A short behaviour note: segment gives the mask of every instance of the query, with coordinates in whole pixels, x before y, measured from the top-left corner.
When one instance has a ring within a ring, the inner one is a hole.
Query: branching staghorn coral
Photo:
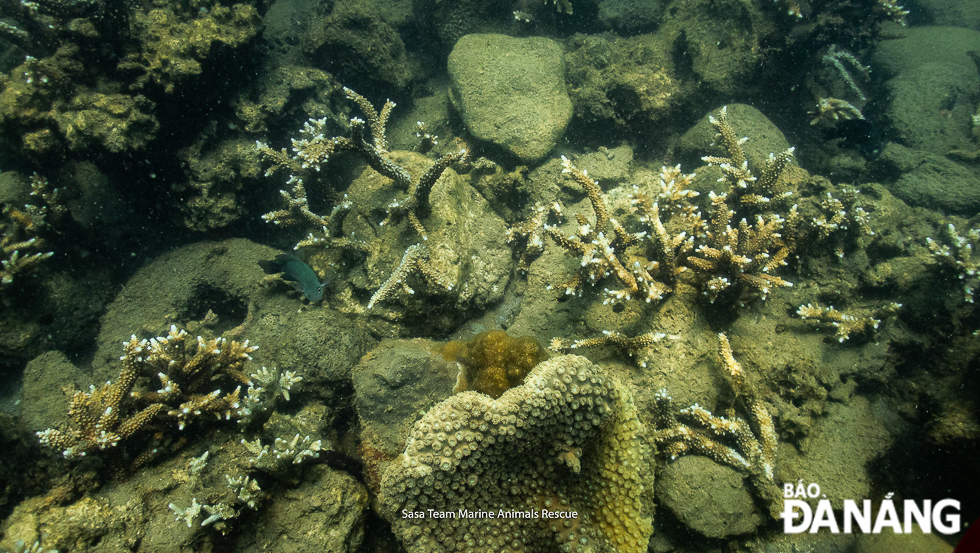
[[[889,19],[903,26],[907,25],[906,16],[910,13],[904,7],[898,4],[896,0],[878,0],[875,6],[875,10],[882,13]]]
[[[307,459],[315,459],[319,457],[319,453],[322,449],[322,440],[315,440],[309,435],[301,438],[297,433],[292,439],[288,440],[277,437],[272,446],[262,445],[261,440],[257,438],[252,442],[241,440],[241,444],[255,457],[249,459],[249,465],[271,474],[281,473],[291,465],[300,465]]]
[[[833,197],[831,193],[827,191],[826,198],[819,204],[824,213],[811,221],[817,231],[819,239],[832,241],[835,254],[840,258],[844,257],[845,244],[849,241],[858,241],[863,236],[874,236],[875,234],[870,225],[871,215],[861,204],[862,200],[859,192],[852,188],[843,188],[840,195],[840,199]]]
[[[787,287],[793,284],[769,272],[784,264],[790,250],[782,240],[779,232],[786,221],[777,215],[757,216],[755,224],[751,225],[743,218],[735,229],[730,225],[731,217],[734,213],[728,206],[725,195],[710,194],[714,209],[704,241],[686,261],[699,275],[703,293],[712,304],[723,294],[735,303],[741,303],[757,292],[764,299],[773,287]]]
[[[61,452],[66,459],[76,459],[94,451],[115,448],[122,442],[130,438],[144,427],[166,408],[162,403],[152,404],[134,413],[130,393],[138,375],[135,357],[123,356],[123,368],[115,383],[110,381],[98,388],[91,386],[88,392],[76,391],[69,401],[69,427],[61,429],[47,429],[37,433],[40,443]]]
[[[263,366],[260,370],[250,374],[249,387],[238,411],[239,419],[239,424],[248,425],[262,414],[272,410],[278,402],[279,398],[289,401],[292,388],[304,379],[292,371],[279,371],[274,368],[270,370]]]
[[[244,371],[245,365],[257,347],[244,342],[229,341],[223,338],[205,340],[199,336],[195,339],[172,324],[168,336],[139,340],[134,335],[126,345],[126,354],[122,358],[124,362],[133,363],[139,374],[156,374],[162,387],[154,392],[132,392],[132,396],[137,402],[170,406],[167,416],[177,419],[178,429],[183,430],[192,419],[207,412],[219,419],[239,418],[241,385],[249,386],[250,382]],[[214,385],[222,382],[236,387],[232,392],[222,394],[222,389],[214,389]]]
[[[752,171],[742,146],[749,138],[739,138],[728,120],[727,106],[723,106],[716,117],[709,115],[709,121],[714,127],[717,134],[716,139],[727,153],[729,157],[705,156],[701,159],[710,165],[717,165],[722,171],[724,176],[718,181],[729,183],[728,198],[732,208],[741,215],[763,211],[771,207],[773,201],[790,197],[792,192],[779,189],[779,179],[786,166],[792,158],[794,150],[792,147],[778,154],[770,154],[766,164],[758,175]]]
[[[685,270],[679,261],[691,250],[693,237],[688,235],[689,229],[673,234],[668,232],[662,219],[659,205],[650,201],[649,194],[634,187],[632,201],[638,220],[647,230],[630,233],[618,220],[610,218],[601,188],[586,172],[575,167],[568,159],[563,157],[563,172],[569,175],[586,191],[595,216],[592,222],[580,213],[576,215],[578,229],[572,236],[567,236],[555,226],[546,224],[542,227],[558,245],[580,259],[580,269],[570,282],[564,285],[565,294],[581,294],[585,284],[596,285],[607,277],[614,277],[623,286],[615,291],[605,287],[605,303],[642,299],[647,303],[662,300],[666,294],[672,291],[678,275]],[[678,168],[664,168],[661,173],[661,198],[677,203],[679,207],[668,207],[663,214],[682,213],[678,220],[683,219],[693,228],[700,218],[684,218],[693,211],[686,209],[687,199],[697,194],[682,188],[693,175],[681,175]]]
[[[866,81],[869,77],[870,71],[870,67],[863,64],[850,52],[838,48],[837,44],[832,44],[825,55],[821,58],[823,63],[834,67],[840,77],[843,81],[861,101],[867,101],[866,97],[852,75],[852,71],[848,70],[847,66],[850,66],[854,72],[861,75]],[[878,0],[882,5],[889,3],[894,4],[894,0]]]
[[[544,249],[543,233],[550,217],[555,216],[560,216],[562,212],[562,206],[556,201],[549,207],[544,206],[539,203],[533,208],[531,216],[526,220],[516,224],[508,229],[507,242],[514,245],[520,252],[517,267],[520,272],[527,272],[532,262],[543,253]]]
[[[263,388],[253,384],[253,380],[268,387],[274,383],[279,394],[288,399],[289,388],[302,379],[291,372],[272,373],[264,369],[247,378],[244,367],[257,347],[244,342],[231,341],[221,338],[206,341],[203,337],[192,338],[184,331],[172,325],[167,336],[141,340],[134,336],[125,344],[120,374],[115,382],[108,382],[99,388],[93,386],[86,392],[75,392],[69,402],[69,422],[66,428],[45,430],[37,433],[41,443],[61,452],[66,459],[76,459],[94,451],[117,449],[143,429],[152,427],[158,429],[176,426],[179,431],[200,417],[210,415],[220,420],[248,419],[272,404],[271,400],[263,403],[260,398]],[[139,380],[156,377],[160,384],[160,389],[153,391],[134,389]],[[137,457],[137,462],[145,462],[148,455],[156,452],[151,449]],[[245,400],[240,397],[242,385],[249,386]],[[235,386],[231,392],[221,392],[220,385]]]
[[[449,165],[466,160],[467,151],[463,149],[446,154],[437,160],[417,179],[413,179],[406,169],[395,163],[388,155],[385,126],[395,103],[387,101],[379,113],[365,98],[348,88],[343,88],[347,97],[358,105],[367,118],[367,122],[355,117],[350,120],[347,136],[327,138],[326,119],[310,120],[305,123],[299,138],[292,141],[292,156],[284,148],[277,152],[264,143],[257,142],[256,147],[272,163],[266,173],[267,177],[282,169],[290,171],[289,183],[294,185],[292,193],[282,191],[290,209],[268,213],[263,217],[268,221],[280,224],[292,224],[297,219],[293,213],[298,210],[319,226],[328,227],[317,220],[322,218],[309,213],[302,178],[311,171],[320,171],[335,152],[354,151],[375,171],[392,180],[396,188],[407,192],[407,197],[394,201],[386,207],[389,216],[381,223],[386,224],[405,218],[424,241],[428,237],[421,221],[427,214],[429,195],[432,188]],[[365,140],[365,123],[370,128],[371,140]]]
[[[980,244],[980,228],[969,230],[966,236],[961,236],[951,222],[947,227],[949,244],[944,246],[931,238],[927,238],[927,244],[933,256],[935,263],[954,274],[963,282],[964,298],[967,303],[974,303],[974,292],[978,284],[978,261],[972,257],[972,251],[975,244]]]
[[[603,330],[603,337],[584,339],[567,342],[559,338],[552,338],[549,347],[552,351],[561,352],[574,349],[614,346],[626,352],[631,358],[635,358],[640,366],[646,368],[649,355],[648,348],[666,338],[667,334],[656,332],[649,332],[636,336],[628,336],[616,331]]]
[[[420,274],[428,286],[437,286],[447,292],[453,290],[453,283],[429,263],[428,250],[421,244],[416,244],[407,248],[399,265],[371,298],[367,306],[369,310],[376,304],[393,295],[400,289],[409,294],[415,294],[414,289],[409,286],[408,279],[411,275],[416,273]]]
[[[248,475],[233,476],[225,474],[228,489],[232,496],[229,501],[212,504],[198,504],[196,497],[192,498],[191,503],[188,507],[182,508],[172,502],[167,506],[176,515],[175,522],[184,522],[190,529],[201,514],[202,509],[208,516],[199,523],[202,527],[212,525],[223,534],[227,534],[230,528],[226,521],[236,518],[245,507],[254,510],[258,509],[262,491],[258,483]]]
[[[799,307],[796,313],[804,320],[827,324],[835,329],[837,340],[842,343],[854,335],[878,329],[883,317],[895,314],[903,305],[892,302],[880,308],[872,310],[863,310],[856,313],[847,313],[839,311],[832,306],[824,306],[818,303],[812,303]]]
[[[654,435],[656,443],[673,459],[686,454],[700,454],[748,474],[758,494],[767,502],[772,517],[777,518],[782,503],[774,479],[774,469],[778,444],[778,438],[772,418],[766,406],[747,379],[744,371],[735,358],[726,334],[719,334],[721,360],[736,397],[743,406],[744,418],[737,415],[717,416],[698,404],[674,412],[669,394],[663,388],[657,392],[658,428]],[[677,414],[691,423],[687,424],[677,421]]]
[[[815,125],[819,124],[831,126],[840,121],[849,120],[863,120],[864,117],[860,110],[849,102],[838,98],[829,97],[827,98],[819,98],[816,106],[814,110],[810,112],[811,118],[810,125]]]
[[[39,205],[27,204],[19,208],[8,205],[4,205],[0,219],[0,290],[13,283],[15,276],[29,272],[41,261],[52,256],[54,252],[37,252],[44,246],[44,241],[38,234],[49,226],[48,216],[61,217],[66,209],[60,201],[57,188],[50,188],[46,179],[35,173],[31,177],[32,195],[40,199]]]

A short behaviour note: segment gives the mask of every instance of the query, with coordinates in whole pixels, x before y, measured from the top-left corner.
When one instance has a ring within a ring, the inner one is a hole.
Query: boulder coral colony
[[[980,480],[975,469],[980,434],[975,247],[980,247],[980,16],[971,2],[843,0],[583,0],[211,1],[124,3],[102,0],[43,0],[0,4],[0,360],[0,439],[0,551],[575,551],[952,550],[937,531],[881,536],[825,532],[785,535],[780,520],[783,483],[815,484],[838,513],[846,500],[870,500],[876,513],[886,501],[958,499],[963,522],[980,517]],[[301,296],[258,263],[292,252],[316,272],[323,293]]]

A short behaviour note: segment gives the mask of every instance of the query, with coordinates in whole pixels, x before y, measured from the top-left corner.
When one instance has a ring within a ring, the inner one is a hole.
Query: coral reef
[[[779,232],[786,220],[776,215],[765,218],[759,215],[752,226],[743,218],[735,229],[731,227],[731,217],[736,213],[728,208],[728,194],[716,195],[712,193],[710,197],[715,210],[708,224],[705,243],[700,245],[687,260],[699,277],[703,295],[713,304],[721,295],[727,298],[726,303],[742,303],[757,293],[764,300],[773,287],[789,287],[792,283],[769,273],[784,264],[789,252]]]
[[[385,310],[375,310],[378,315],[393,320],[429,315],[434,328],[450,323],[437,320],[450,314],[440,304],[465,311],[500,298],[510,270],[502,242],[503,226],[484,199],[448,166],[466,159],[465,147],[448,153],[433,161],[417,153],[388,150],[385,126],[395,104],[389,101],[378,111],[361,95],[345,88],[348,98],[358,105],[368,121],[352,118],[346,136],[327,138],[325,119],[307,122],[299,138],[293,140],[293,155],[283,149],[277,152],[261,142],[256,145],[270,163],[267,175],[283,170],[290,173],[291,192],[282,191],[288,207],[265,215],[265,220],[278,224],[312,223],[316,230],[296,245],[312,250],[309,263],[316,271],[325,272],[338,268],[354,277],[345,285],[331,292],[349,311],[364,312],[366,308],[351,297],[371,289],[367,309],[375,308],[383,300],[388,300]],[[334,154],[347,151],[355,154],[369,165],[347,188],[347,195],[327,218],[310,210],[305,183],[316,176]],[[411,294],[413,273],[422,273],[423,294]],[[378,223],[377,219],[380,205],[388,214]],[[394,302],[396,291],[407,291]],[[433,296],[441,298],[439,302],[425,301]],[[370,140],[364,138],[366,126],[370,131]]]
[[[439,351],[447,361],[457,361],[461,368],[454,392],[471,390],[486,394],[495,399],[499,398],[506,390],[523,384],[526,376],[537,364],[549,358],[548,352],[533,338],[528,336],[512,337],[502,330],[492,330],[479,333],[467,342],[455,340],[444,345]]]
[[[711,165],[716,165],[722,170],[724,177],[719,181],[729,184],[729,202],[741,216],[753,211],[769,210],[774,200],[784,200],[793,195],[793,190],[784,190],[780,178],[787,164],[791,161],[794,150],[792,147],[778,154],[770,154],[766,163],[757,176],[749,166],[747,157],[742,145],[749,138],[738,136],[728,120],[728,106],[723,106],[718,112],[717,117],[709,114],[709,121],[716,131],[716,143],[726,151],[728,157],[712,156],[704,156],[701,160]]]
[[[780,495],[774,480],[774,472],[778,439],[771,415],[763,400],[756,392],[739,363],[735,360],[730,343],[724,334],[719,334],[720,356],[730,384],[744,407],[745,418],[735,415],[718,417],[697,403],[675,413],[668,391],[661,389],[656,396],[658,415],[658,429],[655,433],[655,442],[665,447],[663,451],[673,459],[686,454],[699,454],[709,457],[719,463],[747,472],[750,476],[757,492],[768,505],[773,518],[777,518],[781,507]],[[681,423],[675,419],[678,414],[691,421],[693,425]],[[725,439],[733,441],[738,449],[725,445]]]
[[[335,152],[353,151],[360,155],[372,169],[392,180],[397,188],[408,193],[408,197],[387,205],[388,217],[382,224],[393,222],[406,217],[411,226],[423,240],[429,239],[420,219],[427,214],[429,196],[434,185],[451,164],[465,160],[467,152],[463,149],[444,155],[431,165],[427,171],[417,179],[413,179],[409,172],[394,162],[388,155],[385,126],[395,103],[387,101],[380,113],[362,96],[345,87],[348,98],[355,102],[365,114],[372,138],[370,142],[364,140],[364,121],[358,118],[351,119],[348,136],[325,137],[327,119],[313,120],[306,122],[300,134],[301,139],[293,139],[293,150],[296,155],[290,156],[284,148],[277,152],[259,141],[256,146],[263,155],[273,163],[265,174],[270,176],[280,169],[288,169],[291,173],[289,182],[294,185],[294,193],[281,192],[290,206],[290,211],[277,211],[264,215],[265,220],[279,224],[289,224],[295,222],[295,218],[289,215],[293,209],[298,209],[308,218],[320,223],[325,232],[329,224],[322,224],[327,219],[318,218],[309,212],[304,190],[300,187],[303,183],[302,170],[320,171]]]
[[[593,364],[579,356],[560,356],[536,365],[522,386],[510,389],[497,401],[477,392],[458,393],[429,410],[415,425],[402,456],[390,465],[382,477],[381,510],[409,551],[450,551],[462,545],[543,552],[561,546],[573,551],[586,548],[609,548],[624,552],[645,552],[652,528],[640,465],[644,446],[640,439],[643,430],[630,396],[613,378],[601,375]],[[408,518],[405,513],[425,513],[429,510],[457,514],[457,518]],[[576,512],[576,518],[553,518],[555,512]]]

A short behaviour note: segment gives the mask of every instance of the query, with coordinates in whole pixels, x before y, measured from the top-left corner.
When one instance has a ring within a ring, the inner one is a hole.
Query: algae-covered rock
[[[802,452],[798,453],[789,448],[781,448],[781,461],[787,468],[787,482],[801,480],[806,483],[814,482],[819,484],[821,489],[821,499],[828,498],[835,509],[843,509],[843,500],[868,498],[871,491],[871,481],[865,467],[870,461],[883,454],[892,443],[893,437],[883,423],[879,407],[860,396],[854,396],[847,405],[832,403],[827,406],[826,417],[817,420],[815,427]]]
[[[248,188],[248,184],[255,184],[262,173],[260,156],[252,141],[245,139],[227,139],[206,150],[207,138],[202,137],[183,153],[188,181],[176,183],[172,186],[183,201],[184,223],[190,229],[203,232],[225,227],[237,221],[246,211],[241,196],[243,188]]]
[[[307,118],[319,119],[323,117],[336,118],[338,124],[345,122],[336,116],[347,108],[347,101],[343,97],[339,81],[331,74],[315,68],[292,65],[269,64],[274,66],[260,73],[247,89],[240,93],[233,102],[237,116],[244,126],[244,130],[253,133],[266,132],[270,124]]]
[[[553,149],[562,135],[572,115],[572,105],[566,89],[564,57],[560,47],[551,40],[538,37],[521,39],[492,34],[466,35],[458,41],[449,57],[448,68],[452,85],[451,98],[467,127],[476,138],[495,144],[527,163],[538,161]]]
[[[20,417],[23,428],[33,433],[49,428],[57,428],[67,422],[68,414],[65,408],[65,394],[62,388],[83,389],[88,380],[63,353],[56,351],[49,351],[28,362],[23,375],[23,388],[20,406]]]
[[[366,509],[368,502],[368,494],[364,487],[350,476],[325,466],[310,467],[303,483],[295,489],[284,490],[266,510],[255,524],[250,524],[238,539],[235,550],[245,553],[256,553],[268,551],[268,545],[273,542],[277,551],[326,551],[340,553],[352,553],[357,552],[365,536]]]
[[[624,134],[630,126],[648,125],[662,121],[680,104],[685,93],[674,67],[667,47],[655,35],[646,34],[627,38],[608,36],[576,35],[566,41],[569,87],[576,119],[587,126],[586,132],[599,135]]]
[[[413,65],[409,60],[405,46],[400,36],[392,27],[382,20],[372,8],[359,2],[339,2],[328,16],[312,21],[303,40],[303,52],[313,65],[338,74],[345,84],[356,89],[366,89],[380,86],[390,91],[401,92],[413,79]]]
[[[142,149],[153,139],[159,127],[158,119],[149,114],[155,107],[152,102],[141,96],[130,96],[123,94],[103,94],[95,92],[87,92],[75,96],[67,106],[56,115],[58,125],[70,148],[76,150],[99,147],[114,153]]]
[[[721,538],[754,532],[763,521],[755,506],[744,476],[730,467],[720,465],[709,458],[697,455],[687,455],[669,463],[661,473],[656,484],[656,496],[659,502],[670,510],[687,527],[711,538]]]
[[[896,170],[900,175],[898,179],[885,185],[892,194],[914,207],[927,207],[953,213],[968,214],[976,213],[980,206],[980,189],[976,185],[979,173],[976,168],[959,164],[943,156],[912,149],[895,143],[889,143],[884,150],[879,161],[885,167]]]
[[[891,103],[885,111],[897,140],[908,147],[943,155],[954,149],[972,147],[972,116],[976,107],[975,99],[980,93],[980,77],[976,68],[947,62],[941,57],[936,61],[902,69],[898,75],[885,83]]]
[[[364,356],[352,372],[356,408],[361,425],[362,450],[370,468],[381,460],[389,461],[401,453],[412,426],[422,413],[452,394],[458,371],[455,363],[447,362],[442,356],[430,351],[438,345],[425,339],[409,340],[386,340]],[[368,475],[377,474],[369,469]]]
[[[860,534],[857,538],[855,546],[851,553],[888,553],[898,551],[905,553],[953,553],[954,547],[935,534],[935,528],[928,534],[924,533],[919,525],[915,524],[909,533],[896,533],[889,529],[885,529],[877,534]]]

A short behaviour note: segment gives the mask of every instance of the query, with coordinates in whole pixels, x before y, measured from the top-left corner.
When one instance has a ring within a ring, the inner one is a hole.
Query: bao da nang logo
[[[942,499],[936,502],[929,500],[905,500],[898,504],[892,499],[893,493],[888,494],[874,510],[871,500],[843,500],[843,509],[839,511],[834,510],[829,499],[822,495],[818,484],[812,483],[806,486],[801,482],[796,485],[789,483],[784,484],[784,502],[780,517],[783,521],[784,532],[792,534],[806,532],[855,533],[878,534],[884,532],[892,532],[898,534],[913,532],[916,525],[925,533],[952,534],[961,531],[960,502],[953,499]],[[812,499],[817,499],[816,508],[812,507]]]

